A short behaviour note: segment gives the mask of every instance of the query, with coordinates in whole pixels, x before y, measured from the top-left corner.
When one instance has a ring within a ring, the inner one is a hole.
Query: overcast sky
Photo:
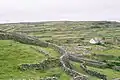
[[[0,22],[15,22],[32,21],[40,21],[57,20],[120,20],[120,0],[0,0]]]

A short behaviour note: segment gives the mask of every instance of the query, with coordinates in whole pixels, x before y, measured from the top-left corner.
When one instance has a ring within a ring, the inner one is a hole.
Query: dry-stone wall
[[[107,68],[107,64],[103,62],[92,60],[80,57],[78,57],[74,55],[69,55],[70,60],[77,62],[81,62],[79,63],[85,62],[86,64],[86,65],[90,66],[103,68]]]
[[[37,64],[21,64],[19,67],[19,69],[23,71],[26,70],[33,70],[31,69],[40,70],[45,70],[51,68],[60,66],[60,62],[59,59],[49,58],[45,60],[44,60],[41,62]]]
[[[40,53],[44,54],[45,56],[49,56],[49,53],[46,51],[40,48],[36,48],[31,46],[31,48]]]
[[[40,80],[58,80],[58,78],[56,77],[48,77],[44,78],[40,78]]]
[[[22,34],[14,33],[0,33],[0,40],[12,40],[17,41],[21,43],[33,45],[45,47],[48,47],[48,43],[41,41],[38,39],[28,36]]]
[[[69,60],[72,60],[78,62],[88,62],[87,64],[95,65],[99,66],[103,65],[101,66],[105,66],[107,64],[97,61],[90,60],[88,59],[84,59],[84,58],[73,55],[72,55],[65,50],[59,46],[55,44],[44,42],[39,40],[39,39],[32,37],[16,33],[0,33],[0,40],[13,40],[21,43],[33,45],[44,47],[50,47],[54,49],[59,52],[62,56],[61,55],[60,59],[54,59],[50,60],[52,59],[44,60],[45,61],[38,63],[40,64],[24,64],[20,65],[19,69],[20,68],[22,70],[34,69],[39,70],[43,70],[54,67],[62,66],[65,72],[72,76],[73,78],[73,80],[88,80],[87,76],[84,75],[72,69],[72,67],[70,65]],[[98,75],[99,73],[94,74],[95,72],[90,71],[85,69],[88,73],[93,73],[95,76],[96,74]],[[97,76],[104,79],[105,80],[107,79],[103,77],[105,76],[99,75],[101,76]],[[92,64],[93,63],[95,64]]]
[[[113,66],[112,69],[118,71],[120,71],[120,66]]]
[[[101,79],[106,80],[107,80],[107,79],[106,75],[100,73],[95,71],[89,70],[87,69],[86,65],[82,64],[79,66],[86,72],[90,75],[95,76]]]
[[[56,44],[48,43],[48,47],[51,47],[52,48],[58,52],[62,55],[67,53],[64,49],[57,45]]]
[[[120,78],[114,78],[116,79],[111,79],[114,80],[120,80]]]
[[[70,67],[67,67],[66,63],[69,63],[68,60],[67,60],[65,55],[64,55],[60,57],[60,60],[64,70],[66,73],[73,77],[73,80],[88,80],[87,76],[84,75],[74,70],[69,68]]]
[[[88,80],[87,76],[84,75],[72,69],[71,65],[70,67],[68,52],[67,54],[66,50],[64,50],[64,49],[60,47],[55,44],[53,44],[49,43],[48,46],[55,49],[57,51],[63,55],[60,57],[60,61],[64,71],[68,74],[73,77],[73,80]],[[78,76],[79,78],[79,79],[75,77]]]
[[[119,58],[120,56],[109,55],[103,54],[91,54],[94,56],[99,57],[103,57],[109,59],[115,59],[118,60],[116,59],[120,60]]]

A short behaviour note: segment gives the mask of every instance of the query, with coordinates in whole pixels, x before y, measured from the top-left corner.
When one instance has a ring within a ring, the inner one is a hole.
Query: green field
[[[51,76],[55,74],[60,74],[60,80],[69,80],[69,77],[59,68],[61,67],[51,69],[46,71],[39,71],[33,70],[25,71],[23,72],[18,69],[18,66],[23,63],[37,63],[45,59],[46,59],[46,57],[40,53],[39,53],[35,51],[30,48],[31,45],[27,45],[16,42],[15,42],[8,40],[1,40],[0,43],[0,65],[1,63],[0,68],[0,80],[4,80],[15,79],[15,80],[20,79],[33,79],[37,80],[41,77]],[[53,51],[51,50],[53,49],[46,48],[46,50],[50,52],[51,53],[53,53],[50,55],[56,56],[57,52]],[[63,79],[64,78],[66,79]]]
[[[120,23],[116,22],[98,21],[57,21],[59,22],[54,21],[53,22],[49,22],[31,23],[20,23],[4,24],[0,24],[0,30],[7,32],[11,32],[22,33],[29,36],[37,38],[42,41],[44,41],[58,45],[64,48],[67,52],[77,54],[82,54],[86,55],[88,59],[102,61],[104,60],[109,61],[118,62],[117,66],[120,62]],[[22,71],[18,69],[19,65],[26,63],[31,64],[38,63],[48,58],[48,57],[41,53],[31,48],[32,47],[39,48],[49,53],[50,57],[54,58],[58,58],[62,55],[61,54],[52,48],[48,47],[33,46],[33,45],[24,44],[11,40],[0,40],[0,80],[8,80],[13,79],[15,80],[20,79],[24,79],[28,80],[29,79],[38,80],[41,78],[47,77],[51,77],[55,75],[59,75],[59,80],[71,80],[72,78],[71,76],[65,73],[61,66],[49,69],[43,71],[39,70],[30,70]],[[94,67],[88,66],[88,69],[99,72],[99,73],[104,74],[107,76],[107,80],[111,80],[115,78],[120,78],[120,71],[116,71],[112,69],[108,68],[103,69]],[[88,75],[85,71],[80,68],[81,63],[70,61],[73,67],[73,69],[83,74],[88,76],[88,80],[100,80],[100,79],[94,76]],[[105,38],[105,44],[103,45],[94,45],[89,43],[89,40],[96,37]],[[116,57],[114,58],[93,56],[92,54],[105,55],[112,55]]]

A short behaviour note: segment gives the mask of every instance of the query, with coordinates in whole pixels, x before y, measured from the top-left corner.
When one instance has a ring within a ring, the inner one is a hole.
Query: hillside
[[[3,80],[16,79],[14,80],[20,79],[43,80],[47,80],[47,78],[50,78],[50,80],[72,80],[70,79],[77,80],[101,80],[99,79],[108,80],[112,80],[116,78],[120,78],[120,23],[116,22],[104,21],[53,21],[49,22],[45,22],[27,23],[18,23],[0,24],[0,65],[0,79]],[[90,44],[89,41],[93,38],[99,38],[104,39],[104,44]],[[45,65],[43,69],[39,66],[43,66],[41,65]]]

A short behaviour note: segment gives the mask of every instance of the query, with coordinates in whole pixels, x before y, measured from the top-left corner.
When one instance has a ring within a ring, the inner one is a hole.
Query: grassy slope
[[[119,71],[115,71],[111,69],[102,69],[98,68],[88,67],[90,70],[97,71],[106,75],[107,75],[107,79],[110,80],[114,79],[115,78],[119,78],[120,76],[120,72]]]
[[[45,59],[45,56],[31,49],[29,45],[21,44],[20,43],[6,40],[5,41],[1,40],[0,40],[0,80],[16,79],[29,79],[29,78],[33,79],[31,78],[36,79],[42,77],[49,76],[53,76],[51,75],[58,74],[58,72],[61,76],[60,75],[61,80],[69,80],[69,77],[59,68],[54,68],[46,71],[40,72],[42,71],[33,71],[35,70],[25,71],[23,72],[18,69],[17,69],[19,64],[26,63],[36,63],[40,62],[40,61]],[[12,42],[12,46],[11,44]]]
[[[20,30],[19,27],[21,27],[21,30],[30,30],[30,27],[32,31],[37,26],[38,27],[40,27],[37,30],[39,29],[40,31],[39,32],[32,32],[27,35],[29,35],[34,36],[32,35],[39,36],[43,36],[43,37],[39,39],[44,40],[55,40],[59,42],[59,43],[63,42],[63,46],[65,41],[66,42],[67,38],[68,40],[77,41],[76,36],[77,38],[82,37],[86,40],[82,40],[83,42],[87,42],[92,38],[97,36],[101,36],[104,37],[109,40],[109,39],[112,40],[112,38],[116,36],[116,37],[120,38],[120,29],[119,27],[115,27],[116,25],[120,25],[120,24],[117,23],[107,24],[112,27],[96,28],[90,28],[93,24],[97,24],[94,21],[92,25],[91,22],[60,22],[60,23],[55,22],[51,23],[53,22],[47,23],[48,22],[44,23],[44,27],[43,25],[38,23],[39,24],[31,24],[36,26],[31,27],[27,25],[27,26],[20,24],[18,24],[14,25],[18,27],[12,31],[18,30],[16,29]],[[8,42],[0,41],[0,49],[0,56],[3,55],[3,56],[7,55],[8,51],[7,50],[3,50],[3,48],[7,49],[9,46],[10,53],[12,53],[11,56],[9,55],[11,59],[16,59],[12,61],[11,60],[11,63],[9,58],[0,57],[0,59],[6,59],[4,60],[0,60],[0,64],[4,65],[3,66],[3,70],[5,69],[7,64],[11,65],[13,67],[12,65],[15,64],[17,65],[21,63],[34,63],[38,62],[43,59],[44,59],[44,56],[38,53],[33,50],[31,51],[28,45],[18,44],[15,43],[14,46],[10,46],[6,43],[10,43]],[[27,79],[29,76],[33,77],[37,77],[41,76],[52,75],[53,71],[55,73],[61,72],[61,80],[69,80],[67,76],[62,72],[60,68],[52,69],[49,70],[41,73],[42,72],[36,71],[31,71],[21,72],[17,70],[10,73],[9,74],[9,70],[13,70],[12,69],[8,69],[8,66],[7,69],[6,73],[3,71],[3,73],[4,73],[10,77],[11,73],[13,73],[13,76],[20,77],[24,77],[24,75]],[[111,48],[106,50],[99,50],[95,48],[99,47],[98,48],[100,47],[98,46],[91,45],[89,46],[93,48],[92,53],[103,54],[108,54],[116,56],[120,56],[120,50],[115,48]],[[112,76],[114,79],[114,75],[118,75],[116,76],[119,77],[120,72],[115,72],[112,70],[107,69],[104,71],[102,71],[103,73],[107,74],[110,80],[111,80]],[[45,48],[43,48],[47,51],[54,57],[59,56],[59,54],[54,54],[56,53],[53,49]],[[73,51],[75,51],[71,49],[74,49],[74,45],[82,43],[80,40],[78,43],[71,43],[72,48],[69,48]],[[81,69],[79,68],[79,64],[77,63],[78,64],[74,64],[76,69],[80,71],[81,73]],[[90,79],[93,80],[97,80],[97,78],[90,76]],[[96,71],[100,71],[101,72],[102,69],[94,68]],[[116,44],[118,45],[110,45],[111,47],[115,46],[119,47],[120,45]],[[4,79],[4,75],[2,73],[1,75],[2,71],[0,74]],[[23,54],[23,55],[16,55],[16,53]],[[12,58],[13,55],[17,57],[18,58]],[[70,47],[70,43],[68,43],[68,47]],[[28,54],[29,53],[32,55],[28,56]],[[53,24],[56,24],[52,26],[49,26]],[[45,31],[41,31],[42,28]],[[38,55],[40,56],[35,56],[35,54]],[[4,52],[6,54],[1,54]],[[5,62],[5,60],[10,62]],[[21,56],[24,56],[24,57],[21,58]],[[103,25],[108,25],[106,24],[105,24]],[[104,26],[102,25],[101,25],[99,26]],[[57,28],[56,29],[56,30],[53,29]],[[2,68],[1,65],[0,68]],[[18,47],[15,46],[17,45]],[[25,74],[27,73],[28,75]],[[98,23],[97,25],[99,25]],[[6,28],[8,28],[7,26]],[[23,26],[20,26],[21,25]],[[8,46],[5,46],[6,45]],[[24,52],[25,51],[27,52]],[[42,58],[39,58],[40,57]],[[19,63],[16,63],[17,62]],[[15,74],[16,73],[18,74]]]

